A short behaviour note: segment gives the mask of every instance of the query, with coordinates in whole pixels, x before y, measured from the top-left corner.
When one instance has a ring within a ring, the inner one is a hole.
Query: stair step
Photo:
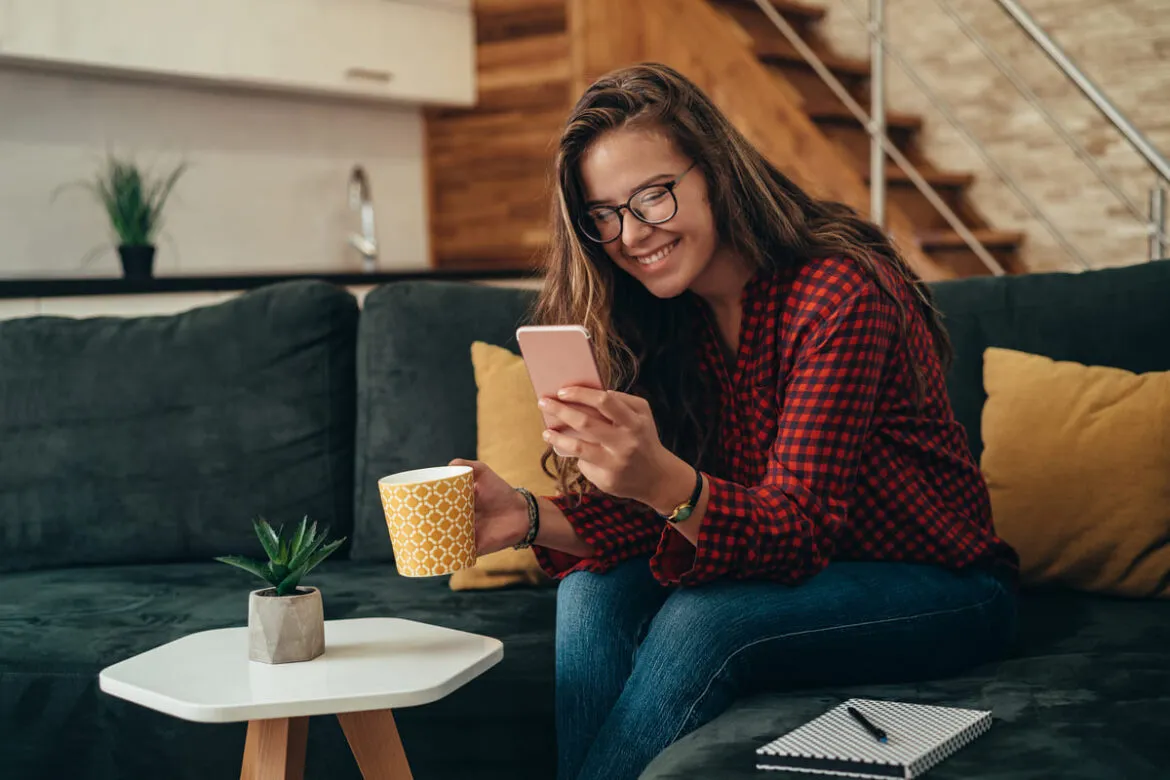
[[[972,234],[988,249],[1013,249],[1023,242],[1025,235],[1022,231],[1010,231],[987,228],[971,229]],[[935,249],[967,249],[967,244],[957,232],[952,230],[930,230],[917,234],[924,249],[928,251]]]
[[[830,123],[858,123],[858,121],[843,103],[811,106],[806,113],[815,121]],[[887,111],[886,123],[889,128],[913,131],[921,129],[923,122],[922,116],[892,111]]]
[[[779,65],[792,65],[811,68],[809,63],[785,41],[765,41],[757,44],[756,49],[757,57],[768,64]],[[831,53],[818,53],[819,59],[836,75],[857,78],[868,78],[871,70],[868,61],[838,56]]]
[[[888,162],[886,167],[887,185],[887,201],[902,212],[919,234],[928,232],[949,230],[950,226],[942,214],[931,202],[897,166]],[[971,173],[939,171],[928,165],[918,164],[919,170],[941,200],[971,230],[986,228],[987,223],[968,201],[966,195],[968,186],[975,180]],[[872,184],[867,167],[860,172],[867,185]]]
[[[987,275],[991,272],[955,231],[946,229],[918,231],[918,237],[924,252],[941,268],[956,278]],[[1005,272],[1009,274],[1027,273],[1027,269],[1020,260],[1019,250],[1025,238],[1024,233],[1017,231],[1007,231],[988,228],[975,228],[970,231],[977,238]]]
[[[957,189],[966,187],[974,183],[975,177],[972,173],[939,171],[920,171],[922,176],[934,189]],[[896,165],[888,164],[885,173],[888,184],[915,187],[908,174]],[[870,175],[867,171],[864,176],[867,186],[871,180]]]
[[[810,5],[794,0],[771,0],[772,7],[786,17],[791,17],[804,22],[817,22],[824,18],[827,11],[823,8]],[[715,0],[717,5],[759,8],[754,0]]]

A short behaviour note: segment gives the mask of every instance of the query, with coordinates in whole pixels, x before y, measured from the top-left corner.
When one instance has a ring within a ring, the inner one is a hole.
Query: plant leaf
[[[253,518],[253,527],[266,553],[271,560],[275,560],[279,554],[279,539],[276,533],[269,523],[263,517]]]
[[[284,596],[294,592],[299,583],[302,573],[297,571],[291,571],[276,587],[277,596]]]
[[[264,564],[247,558],[242,556],[233,555],[216,557],[214,560],[231,565],[246,571],[259,577],[267,582],[271,585],[276,585],[280,580],[274,582]]]
[[[279,563],[271,562],[267,565],[269,579],[274,583],[278,583],[286,577],[290,570],[289,567]]]
[[[293,591],[302,579],[320,563],[337,549],[345,541],[345,537],[328,544],[321,548],[298,567],[292,568],[287,576],[277,588],[278,595],[284,595]],[[317,542],[318,544],[325,539],[323,535]]]
[[[165,181],[158,182],[152,187],[148,203],[149,207],[149,225],[147,233],[147,239],[152,241],[162,223],[162,211],[175,185],[187,168],[187,163],[184,162],[177,166],[170,174]]]
[[[290,557],[295,562],[301,547],[304,542],[309,518],[305,516],[300,523],[293,537],[290,549]]]
[[[150,245],[161,224],[163,208],[175,185],[187,168],[187,163],[178,164],[165,179],[156,179],[143,173],[132,160],[123,160],[108,153],[104,166],[92,179],[79,185],[91,191],[104,208],[117,241],[122,245],[137,246]]]
[[[293,559],[289,561],[289,568],[295,570],[305,562],[327,538],[329,528],[327,526],[319,535],[316,531],[316,524],[314,521],[308,540],[301,548]]]
[[[301,576],[305,576],[330,555],[339,548],[346,539],[345,536],[326,545],[319,550],[303,564]]]
[[[283,564],[287,563],[287,542],[284,531],[284,525],[282,524],[276,529],[277,545],[277,553],[272,559],[275,564]]]

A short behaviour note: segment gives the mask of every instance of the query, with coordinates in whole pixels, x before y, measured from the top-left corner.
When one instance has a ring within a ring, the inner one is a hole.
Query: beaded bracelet
[[[527,503],[528,519],[529,525],[527,534],[522,541],[514,545],[514,549],[521,550],[531,547],[537,536],[539,529],[539,507],[536,499],[530,491],[523,487],[519,487],[514,489],[523,495]]]

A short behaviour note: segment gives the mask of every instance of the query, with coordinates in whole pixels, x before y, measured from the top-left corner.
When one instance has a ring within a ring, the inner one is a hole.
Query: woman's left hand
[[[559,392],[558,399],[546,398],[541,400],[541,408],[565,426],[560,431],[546,430],[545,439],[561,456],[577,458],[581,473],[600,490],[613,496],[634,499],[654,506],[656,488],[677,458],[661,444],[649,403],[640,397],[615,391],[606,391],[582,387],[568,387]]]

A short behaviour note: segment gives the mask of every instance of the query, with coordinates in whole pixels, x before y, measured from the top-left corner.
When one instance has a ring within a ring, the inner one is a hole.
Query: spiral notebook
[[[986,711],[855,698],[847,701],[757,750],[757,769],[780,770],[863,778],[916,778],[988,730],[992,721],[991,711]],[[887,743],[880,742],[847,713],[848,706],[853,706],[874,724],[887,733]]]

